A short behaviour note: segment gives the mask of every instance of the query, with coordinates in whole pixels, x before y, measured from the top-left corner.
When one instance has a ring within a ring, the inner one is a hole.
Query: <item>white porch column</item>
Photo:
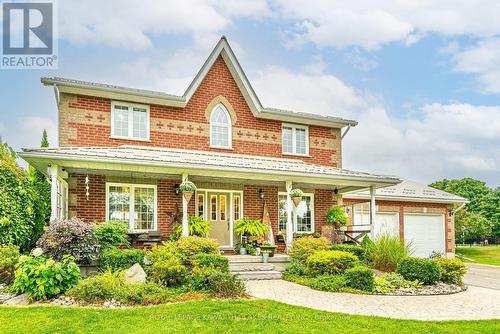
[[[58,178],[58,173],[59,167],[56,165],[51,165],[48,169],[48,173],[50,178],[51,184],[51,208],[50,223],[58,218],[57,201],[58,201],[57,194],[58,190],[57,186]]]
[[[290,250],[292,242],[293,242],[293,219],[292,217],[293,203],[290,196],[290,192],[292,189],[292,182],[290,181],[286,181],[287,200],[286,205],[287,218],[286,227],[286,242],[287,250]]]
[[[188,203],[186,199],[183,194],[182,199],[182,236],[186,237],[189,235],[188,224]],[[184,173],[182,175],[182,182],[187,181],[188,179],[188,174]]]
[[[376,209],[375,194],[375,190],[374,186],[370,186],[370,238],[374,239],[374,225],[376,218]]]

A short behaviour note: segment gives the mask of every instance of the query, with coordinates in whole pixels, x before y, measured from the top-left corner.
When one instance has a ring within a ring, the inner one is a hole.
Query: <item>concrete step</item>
[[[270,271],[256,271],[242,272],[236,273],[242,281],[243,280],[274,280],[281,279],[281,272],[280,272],[272,270]]]
[[[270,271],[275,270],[275,268],[274,264],[270,263],[230,263],[229,268],[230,272],[237,272],[258,271]]]
[[[230,264],[233,263],[262,263],[262,257],[260,256],[242,255],[229,255],[225,256],[228,258]],[[291,259],[291,257],[287,255],[281,254],[275,254],[275,256],[271,257],[269,257],[269,263],[288,263]]]

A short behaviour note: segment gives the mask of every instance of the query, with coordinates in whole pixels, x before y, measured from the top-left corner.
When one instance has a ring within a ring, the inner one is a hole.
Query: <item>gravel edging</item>
[[[467,290],[467,286],[465,285],[462,286],[453,284],[448,284],[440,282],[435,285],[427,286],[423,286],[415,288],[401,288],[393,292],[385,294],[377,293],[373,293],[373,295],[390,296],[428,296],[447,295],[456,294]]]

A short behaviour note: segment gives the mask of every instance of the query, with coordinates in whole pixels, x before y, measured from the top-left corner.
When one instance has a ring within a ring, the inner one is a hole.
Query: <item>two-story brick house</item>
[[[262,218],[265,201],[274,234],[281,230],[302,233],[321,232],[326,211],[334,205],[343,205],[351,218],[353,237],[358,229],[368,229],[373,234],[383,230],[417,242],[419,255],[426,256],[432,249],[453,254],[453,207],[464,199],[393,177],[345,170],[342,165],[342,138],[356,121],[263,107],[224,36],[216,46],[184,94],[177,96],[156,92],[57,78],[42,78],[42,84],[54,87],[59,111],[59,142],[57,148],[41,149],[24,149],[20,156],[52,179],[52,218],[78,217],[88,221],[125,220],[133,231],[161,231],[164,239],[172,232],[174,217],[177,213],[183,217],[183,233],[187,235],[187,215],[200,214],[211,224],[210,236],[219,240],[223,248],[232,249],[237,241],[234,231],[234,222],[243,217]],[[178,186],[184,180],[190,180],[197,185],[196,195],[189,202],[180,194]],[[305,193],[302,201],[296,208],[288,195],[292,188],[301,188]],[[292,233],[286,233],[287,243],[291,243]],[[435,231],[431,238],[421,231]]]

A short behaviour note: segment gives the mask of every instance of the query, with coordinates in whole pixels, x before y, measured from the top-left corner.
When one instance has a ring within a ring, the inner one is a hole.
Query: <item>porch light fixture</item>
[[[258,195],[260,199],[264,199],[265,195],[265,192],[261,189],[258,190]]]
[[[180,194],[180,191],[179,184],[175,184],[174,189],[175,194],[178,195]]]
[[[454,215],[455,211],[455,209],[454,208],[450,208],[448,211],[449,218],[450,217],[452,217]]]

